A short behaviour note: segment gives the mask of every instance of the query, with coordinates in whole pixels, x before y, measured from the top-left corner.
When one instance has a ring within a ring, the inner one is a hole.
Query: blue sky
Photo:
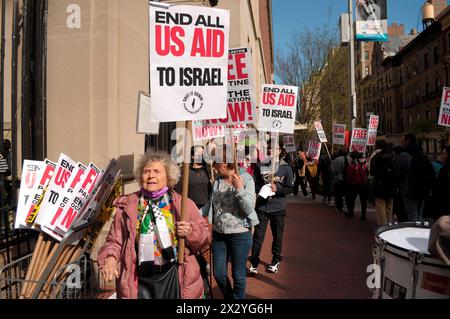
[[[272,0],[273,20],[273,29],[275,53],[279,50],[283,49],[284,44],[290,41],[293,30],[300,30],[306,26],[313,27],[317,25],[322,25],[327,22],[329,9],[331,10],[331,23],[338,24],[340,14],[348,11],[348,0]],[[419,31],[423,30],[420,15],[420,9],[425,0],[388,0],[388,23],[396,22],[405,25],[405,32],[409,32],[410,29],[415,28]]]

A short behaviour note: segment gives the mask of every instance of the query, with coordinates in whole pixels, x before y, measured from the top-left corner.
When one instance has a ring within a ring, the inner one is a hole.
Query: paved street
[[[281,264],[279,273],[273,274],[265,271],[265,267],[271,260],[271,232],[268,228],[261,258],[262,262],[258,268],[259,274],[255,277],[248,278],[247,285],[247,298],[263,299],[270,298],[278,299],[297,298],[314,298],[321,299],[325,298],[342,299],[356,298],[361,299],[369,298],[369,291],[366,285],[366,279],[368,275],[365,271],[368,265],[372,263],[371,251],[376,225],[374,209],[368,209],[367,221],[360,221],[358,207],[355,212],[355,218],[351,219],[343,216],[336,211],[334,206],[328,206],[321,203],[321,197],[315,202],[304,198],[288,196],[288,212],[285,231],[283,253],[284,259]],[[215,286],[214,291],[214,297],[219,299],[220,293]]]

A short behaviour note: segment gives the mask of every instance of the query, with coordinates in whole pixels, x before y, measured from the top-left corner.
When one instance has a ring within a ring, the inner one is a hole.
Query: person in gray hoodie
[[[277,142],[275,151],[269,162],[263,163],[258,163],[254,173],[256,194],[259,194],[263,186],[269,184],[274,195],[264,198],[258,195],[256,203],[256,212],[260,222],[255,228],[251,256],[249,259],[250,263],[249,274],[255,276],[258,272],[257,268],[260,261],[260,255],[266,231],[267,225],[270,222],[273,239],[272,246],[272,260],[267,269],[270,272],[274,273],[278,272],[280,263],[282,260],[282,246],[286,209],[286,195],[292,193],[294,184],[293,173],[290,165],[280,158],[280,151],[281,147]],[[275,159],[275,173],[272,180],[272,160]],[[269,157],[272,153],[271,148],[271,143],[269,143]]]

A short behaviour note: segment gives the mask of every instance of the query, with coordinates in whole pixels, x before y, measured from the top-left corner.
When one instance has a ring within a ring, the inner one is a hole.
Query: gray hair
[[[137,164],[135,171],[135,178],[139,181],[139,185],[142,187],[143,183],[142,179],[142,175],[145,165],[155,162],[161,162],[166,171],[167,179],[167,186],[173,189],[178,182],[180,178],[180,170],[178,166],[172,159],[169,154],[161,151],[148,151],[141,156]]]

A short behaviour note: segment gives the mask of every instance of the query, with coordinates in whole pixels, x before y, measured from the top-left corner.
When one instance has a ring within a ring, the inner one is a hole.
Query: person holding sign
[[[268,163],[258,163],[255,170],[255,177],[256,190],[259,195],[256,204],[256,210],[260,223],[254,230],[252,253],[249,259],[250,263],[249,274],[255,276],[258,272],[257,268],[260,261],[260,255],[265,236],[267,225],[270,222],[273,239],[272,246],[272,260],[267,269],[269,272],[276,273],[279,271],[279,266],[282,259],[282,243],[284,228],[284,223],[286,212],[286,195],[292,193],[293,189],[293,173],[291,167],[280,156],[280,151],[281,147],[277,142],[273,152],[269,141],[268,148],[269,154],[272,160]],[[262,197],[261,190],[269,184],[273,195],[269,197]],[[275,161],[275,169],[272,173],[272,161]]]
[[[249,174],[244,172],[238,175],[236,171],[231,153],[224,144],[222,147],[216,147],[214,166],[218,174],[213,184],[213,188],[209,203],[201,208],[202,216],[208,217],[209,223],[213,225],[212,247],[213,259],[213,272],[219,288],[225,299],[245,299],[246,283],[246,260],[252,244],[252,227],[256,226],[259,222],[254,208],[255,204],[255,187],[253,179]],[[231,261],[231,268],[234,285],[233,287],[228,277],[228,261]]]
[[[185,215],[185,221],[180,221],[181,207],[181,196],[173,190],[180,176],[180,172],[178,167],[168,154],[161,152],[143,154],[137,166],[136,178],[142,188],[137,192],[117,198],[114,202],[116,209],[116,214],[105,244],[101,249],[98,256],[99,270],[106,280],[116,279],[117,298],[148,299],[200,299],[203,295],[203,282],[195,254],[208,244],[210,237],[207,223],[199,214],[195,203],[188,199]],[[184,264],[177,265],[177,259],[179,238],[185,238],[186,242]]]

